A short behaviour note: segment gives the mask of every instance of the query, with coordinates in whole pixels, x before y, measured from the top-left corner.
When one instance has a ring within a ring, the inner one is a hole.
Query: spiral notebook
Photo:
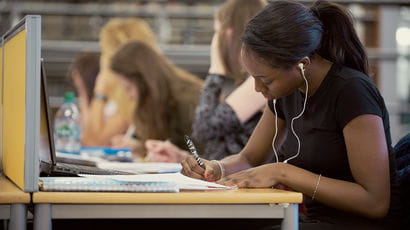
[[[155,181],[122,181],[113,179],[99,178],[71,177],[39,177],[39,187],[41,191],[56,192],[62,191],[79,192],[179,192],[179,189],[176,183],[171,182]]]

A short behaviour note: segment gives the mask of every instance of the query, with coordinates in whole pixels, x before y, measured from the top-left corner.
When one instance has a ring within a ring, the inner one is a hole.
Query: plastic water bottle
[[[56,151],[63,153],[76,154],[80,154],[81,146],[80,136],[81,132],[80,125],[80,117],[79,110],[77,106],[74,102],[74,92],[66,92],[64,96],[64,102],[58,110],[55,117],[54,128],[54,135],[55,145]]]

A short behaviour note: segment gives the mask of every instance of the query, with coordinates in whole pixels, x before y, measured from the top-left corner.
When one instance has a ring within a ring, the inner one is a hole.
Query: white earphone
[[[301,74],[305,82],[306,87],[304,103],[303,102],[303,107],[301,113],[294,117],[291,121],[291,130],[296,139],[298,144],[297,153],[293,156],[292,156],[282,162],[286,163],[290,160],[296,158],[300,153],[300,149],[301,145],[299,137],[296,133],[293,127],[294,121],[302,116],[305,110],[307,101],[309,87],[308,86],[308,82],[305,76],[304,71],[304,65],[303,63],[299,63],[298,65],[301,72]],[[272,145],[272,146],[276,159],[277,164],[279,161],[277,152],[275,146],[275,142],[277,135],[278,131],[278,127],[276,106],[276,99],[274,99],[273,102],[274,111],[275,115],[275,134],[273,138]]]
[[[299,63],[298,65],[300,69],[300,70],[304,72],[304,64],[303,63]]]

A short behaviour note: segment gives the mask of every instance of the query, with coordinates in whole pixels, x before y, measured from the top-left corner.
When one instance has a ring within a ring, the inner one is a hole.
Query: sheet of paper
[[[135,174],[152,173],[171,173],[180,172],[182,168],[181,164],[177,163],[161,163],[157,162],[135,163],[131,163],[123,162],[125,163],[117,162],[100,162],[96,164],[100,168],[107,169],[111,169],[123,171],[137,173]]]
[[[222,185],[215,183],[192,178],[185,176],[180,173],[161,173],[159,174],[152,174],[130,175],[79,175],[82,176],[87,177],[108,178],[123,181],[130,181],[135,182],[139,181],[144,182],[144,181],[155,182],[175,182],[180,190],[220,190],[235,189],[235,187],[231,187]]]

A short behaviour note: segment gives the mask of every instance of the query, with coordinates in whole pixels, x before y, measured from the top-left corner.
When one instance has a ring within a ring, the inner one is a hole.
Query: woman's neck
[[[318,55],[314,55],[314,56],[311,60],[311,62],[307,67],[305,71],[305,76],[307,80],[309,85],[309,89],[308,96],[312,96],[316,91],[319,87],[329,71],[333,63],[323,58]]]

